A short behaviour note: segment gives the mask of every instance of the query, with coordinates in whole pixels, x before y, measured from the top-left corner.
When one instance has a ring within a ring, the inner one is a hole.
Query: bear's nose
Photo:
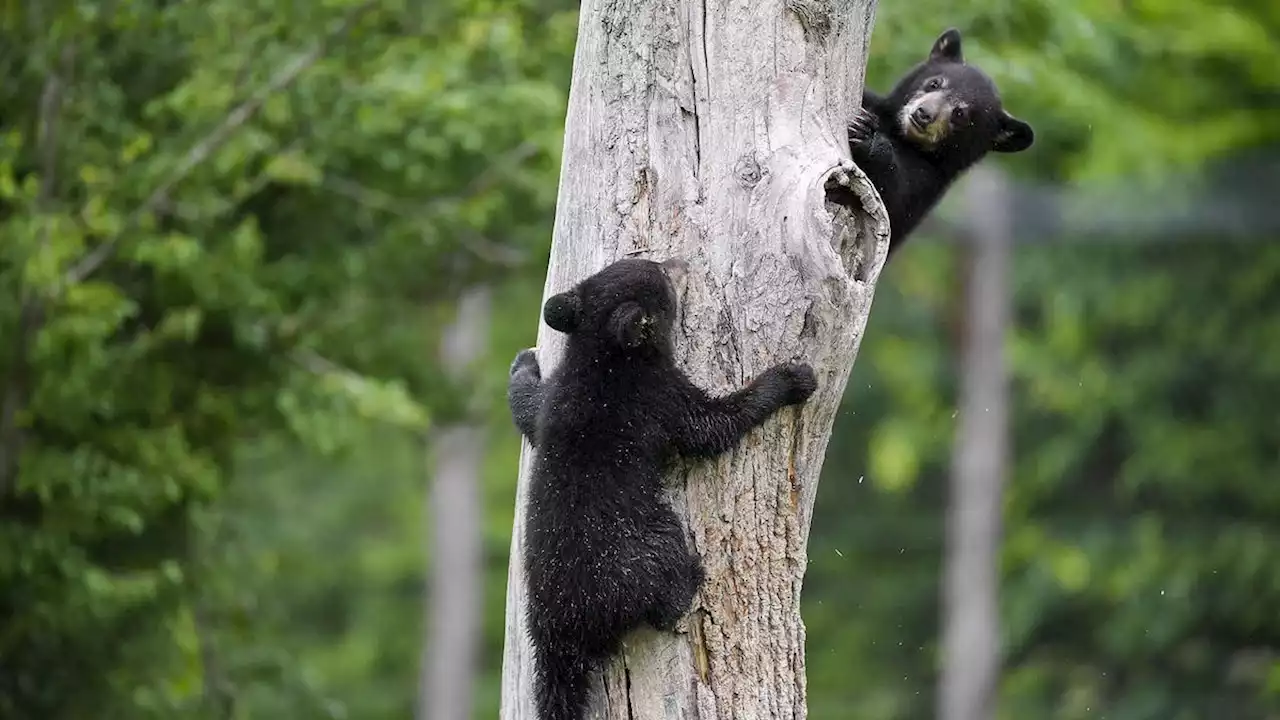
[[[918,125],[923,126],[927,125],[933,121],[934,115],[930,110],[922,106],[917,108],[912,112],[911,117],[912,121]]]

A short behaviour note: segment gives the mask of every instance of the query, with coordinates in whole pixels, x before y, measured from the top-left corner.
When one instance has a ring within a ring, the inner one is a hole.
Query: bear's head
[[[644,348],[668,349],[677,309],[677,299],[674,284],[685,273],[687,266],[683,260],[673,258],[661,263],[637,258],[626,258],[618,261],[580,282],[572,289],[555,295],[548,299],[543,310],[544,319],[549,327],[577,338],[594,340],[604,349],[632,351]]]
[[[1009,153],[1021,152],[1031,146],[1035,135],[1030,125],[1006,112],[995,84],[982,70],[964,62],[960,33],[954,28],[945,31],[934,43],[927,59],[918,65],[895,86],[888,99],[892,107],[898,108],[897,131],[910,142],[925,151],[962,165],[972,164],[990,151]]]

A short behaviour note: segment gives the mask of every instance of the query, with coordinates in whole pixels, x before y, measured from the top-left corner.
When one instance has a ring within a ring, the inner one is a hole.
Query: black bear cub
[[[852,158],[873,183],[886,207],[891,225],[890,257],[946,192],[952,182],[991,151],[1007,153],[1021,152],[1031,146],[1035,135],[1030,125],[1006,112],[995,84],[982,70],[963,61],[960,32],[949,28],[936,40],[927,59],[904,76],[886,97],[865,90],[862,107],[850,127],[849,136]]]
[[[535,698],[538,720],[578,720],[585,714],[590,672],[619,650],[624,635],[644,622],[659,630],[671,630],[690,607],[704,575],[699,557],[688,549],[679,517],[662,499],[662,470],[676,452],[688,457],[711,457],[727,451],[779,409],[806,401],[817,387],[814,373],[807,364],[780,364],[769,368],[743,389],[723,397],[712,397],[693,384],[674,362],[671,336],[677,309],[677,296],[668,274],[684,272],[682,260],[623,259],[546,301],[543,315],[548,326],[569,336],[562,364],[544,380],[532,349],[521,351],[511,365],[508,396],[514,423],[536,448],[524,533],[524,574],[527,591],[527,624],[535,661]]]

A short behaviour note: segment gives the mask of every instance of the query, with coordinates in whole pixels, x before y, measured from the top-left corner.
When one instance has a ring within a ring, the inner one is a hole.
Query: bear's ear
[[[962,54],[961,36],[958,30],[954,28],[949,28],[938,37],[930,51],[929,60],[934,61],[955,62],[960,63],[964,62]]]
[[[643,344],[649,331],[650,321],[640,306],[634,302],[626,302],[619,306],[611,315],[608,324],[608,331],[622,348],[633,349]]]
[[[669,280],[674,285],[678,285],[683,282],[687,275],[689,267],[687,261],[678,257],[672,257],[661,263],[662,268]]]
[[[1007,113],[1002,111],[999,129],[991,147],[995,152],[1010,153],[1015,153],[1023,151],[1030,147],[1034,140],[1034,132],[1029,124]]]
[[[568,334],[576,330],[581,322],[581,301],[577,291],[571,290],[554,295],[548,299],[544,306],[543,313],[546,324],[553,329]]]

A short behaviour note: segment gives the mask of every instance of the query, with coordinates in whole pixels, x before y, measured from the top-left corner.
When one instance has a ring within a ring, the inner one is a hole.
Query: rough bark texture
[[[545,293],[557,293],[621,256],[636,255],[661,260],[676,254],[689,261],[676,344],[679,360],[695,382],[717,392],[739,387],[773,362],[801,358],[816,367],[820,389],[802,411],[784,410],[718,462],[683,466],[673,483],[672,503],[690,519],[690,543],[702,556],[709,576],[680,634],[640,630],[627,639],[624,653],[602,673],[588,717],[615,720],[751,720],[805,718],[804,631],[798,608],[811,512],[827,440],[857,350],[887,247],[888,225],[879,198],[849,159],[845,122],[859,101],[874,0],[587,0],[582,4],[551,259]],[[520,547],[529,458],[527,445],[521,468],[508,588],[502,707],[503,720],[532,720],[532,660],[524,627]],[[537,352],[545,374],[555,368],[564,339],[540,324]],[[827,201],[827,185],[837,182],[851,188],[861,204],[851,209]]]
[[[969,265],[965,283],[966,313],[959,420],[955,439],[947,516],[943,602],[943,664],[937,716],[941,720],[992,720],[995,716],[995,695],[1000,665],[998,598],[1002,497],[1008,454],[1008,390],[1003,344],[1011,310],[1008,279],[1012,241],[1010,204],[1003,179],[995,168],[979,166],[966,179],[972,221],[969,231]]]
[[[479,657],[483,571],[481,477],[485,440],[484,424],[467,420],[440,428],[433,437],[435,464],[429,512],[433,515],[431,584],[417,713],[418,720],[471,720],[472,702]],[[469,372],[485,351],[489,335],[491,294],[488,288],[479,287],[468,290],[460,299],[455,321],[447,328],[442,339],[441,361],[452,382],[465,382]]]

